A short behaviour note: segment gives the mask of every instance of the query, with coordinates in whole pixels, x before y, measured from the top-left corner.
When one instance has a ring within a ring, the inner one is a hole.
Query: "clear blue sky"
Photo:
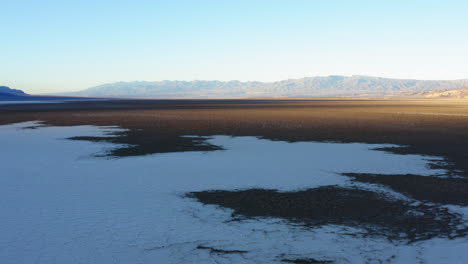
[[[100,0],[48,1],[0,0],[0,85],[5,85],[35,93],[78,90],[109,82],[143,80],[188,80],[201,79],[270,81],[321,75],[368,75],[401,78],[434,79],[455,79],[468,78],[468,1],[395,0],[343,1],[326,0],[320,1],[268,0],[262,1],[248,0],[136,1]]]

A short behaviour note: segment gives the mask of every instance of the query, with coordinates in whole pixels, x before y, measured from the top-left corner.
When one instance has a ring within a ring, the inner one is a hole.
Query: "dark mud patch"
[[[170,134],[153,134],[143,130],[128,130],[128,131],[112,133],[108,136],[91,137],[89,136],[80,136],[68,138],[70,140],[80,140],[96,142],[104,142],[117,144],[121,144],[123,146],[114,149],[100,156],[116,157],[139,156],[158,153],[185,152],[190,151],[208,151],[221,150],[224,148],[208,143],[207,140],[211,137],[187,136],[182,136]]]
[[[42,121],[33,121],[35,122],[32,125],[28,126],[26,126],[18,129],[31,130],[47,127],[47,125]]]
[[[404,194],[417,200],[443,204],[468,205],[468,179],[464,178],[444,177],[437,177],[414,175],[409,174],[403,175],[373,174],[353,173],[345,173],[341,175],[350,176],[355,181],[367,183],[380,184],[387,186],[396,191]]]
[[[325,260],[319,260],[312,258],[299,258],[297,259],[283,259],[280,261],[287,263],[304,264],[322,264],[333,263],[333,261]]]
[[[44,125],[35,125],[31,126],[24,127],[21,129],[30,130],[41,128],[46,126]]]
[[[431,159],[427,159],[429,168],[434,170],[438,169],[445,170],[444,176],[453,176],[466,175],[466,171],[460,168],[460,163],[465,163],[466,158],[458,158],[461,160],[455,160],[446,155],[442,155],[446,157],[442,160]],[[436,155],[430,152],[422,152],[421,149],[414,146],[396,146],[388,147],[374,148],[373,150],[386,152],[394,154],[403,155]],[[460,152],[457,147],[449,146],[440,146],[441,149],[450,149],[450,152]]]
[[[278,217],[310,227],[316,227],[329,224],[340,225],[362,228],[366,230],[366,235],[375,236],[384,236],[391,240],[404,240],[410,242],[438,237],[452,238],[465,236],[468,232],[461,215],[451,212],[447,209],[435,206],[423,205],[413,205],[405,201],[389,199],[381,194],[365,190],[338,187],[333,185],[317,188],[291,192],[280,192],[276,190],[260,189],[255,189],[232,191],[215,190],[211,191],[193,192],[187,195],[205,204],[219,205],[233,210],[232,216],[248,218],[259,217]]]
[[[250,251],[238,250],[228,250],[218,249],[216,248],[199,245],[198,247],[197,245],[197,249],[207,250],[211,253],[209,254],[242,254],[247,253]]]

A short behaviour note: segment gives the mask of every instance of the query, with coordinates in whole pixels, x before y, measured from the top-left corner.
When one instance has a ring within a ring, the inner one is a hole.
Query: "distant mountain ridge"
[[[9,87],[5,86],[0,86],[0,102],[9,101],[17,101],[17,102],[21,101],[25,101],[29,102],[34,101],[57,101],[84,100],[95,99],[93,98],[81,98],[75,97],[53,96],[43,96],[39,95],[39,96],[27,94],[21,90],[13,89]]]
[[[319,97],[377,95],[387,95],[404,94],[424,92],[447,89],[454,90],[468,87],[468,79],[456,80],[426,80],[396,79],[355,75],[350,77],[344,76],[309,77],[298,79],[292,79],[274,82],[261,82],[251,81],[247,82],[235,81],[157,81],[153,82],[143,81],[110,83],[101,85],[77,92],[67,93],[65,95],[80,96],[105,97],[161,98],[267,98],[308,97]]]
[[[0,93],[3,94],[21,95],[26,95],[26,93],[21,90],[13,89],[9,88],[11,87],[5,86],[0,86]]]

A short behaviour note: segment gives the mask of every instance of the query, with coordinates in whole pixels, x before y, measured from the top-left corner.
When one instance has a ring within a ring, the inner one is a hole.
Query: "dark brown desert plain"
[[[267,139],[293,142],[302,141],[382,143],[401,145],[405,147],[389,147],[379,150],[402,154],[417,154],[443,157],[445,162],[435,161],[431,164],[435,168],[444,168],[449,172],[443,177],[411,175],[342,174],[354,181],[380,184],[418,200],[438,204],[468,205],[468,109],[468,101],[457,100],[350,100],[322,99],[254,99],[250,100],[112,100],[41,104],[0,105],[0,124],[38,120],[44,125],[59,126],[91,125],[102,126],[117,126],[128,130],[111,137],[76,137],[70,139],[79,140],[102,141],[129,144],[108,154],[117,157],[181,151],[208,151],[221,149],[220,147],[204,143],[205,138],[213,135],[254,136]],[[336,223],[340,224],[365,223],[380,225],[376,232],[385,233],[390,239],[405,232],[410,241],[446,234],[454,237],[453,229],[462,219],[437,207],[423,205],[418,209],[425,213],[412,219],[397,218],[407,209],[407,204],[387,201],[370,192],[332,187],[321,188],[282,193],[275,190],[213,190],[187,194],[203,203],[215,204],[234,209],[235,216],[271,216],[309,223]],[[456,236],[464,236],[468,230],[457,230]],[[391,209],[393,213],[385,213],[382,208]],[[284,204],[285,200],[294,202]],[[323,197],[329,197],[320,202]]]

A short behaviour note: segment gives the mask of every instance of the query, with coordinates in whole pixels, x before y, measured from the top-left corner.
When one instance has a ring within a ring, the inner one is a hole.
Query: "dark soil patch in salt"
[[[343,175],[352,177],[356,181],[368,183],[372,183],[385,185],[398,192],[400,192],[417,200],[443,204],[468,205],[468,179],[464,178],[447,178],[413,175],[409,174],[401,175],[375,174],[351,173],[344,173]]]
[[[118,157],[135,156],[145,155],[157,153],[185,152],[188,151],[206,151],[221,150],[224,148],[206,142],[209,137],[197,137],[199,136],[188,137],[168,134],[166,135],[156,135],[143,130],[128,130],[130,131],[118,132],[108,136],[93,137],[87,136],[82,136],[67,138],[71,140],[80,140],[98,142],[105,142],[117,144],[124,144],[125,146],[116,148],[102,156]]]
[[[238,250],[228,250],[218,249],[216,248],[199,245],[198,247],[197,245],[197,249],[210,250],[208,251],[212,254],[240,254],[247,253],[250,251]]]
[[[399,200],[391,200],[381,194],[370,191],[332,186],[290,192],[280,192],[276,190],[256,189],[229,191],[220,190],[193,192],[188,195],[205,204],[212,204],[233,209],[233,217],[277,217],[312,227],[331,224],[363,228],[367,231],[367,235],[384,236],[392,240],[405,240],[409,242],[428,239],[435,237],[443,237],[452,238],[465,236],[468,231],[461,216],[451,212],[447,209],[435,206],[421,205],[414,206],[407,202]]]
[[[287,263],[304,264],[320,264],[333,263],[333,261],[325,260],[319,260],[312,258],[302,258],[300,259],[283,259],[280,261]]]

